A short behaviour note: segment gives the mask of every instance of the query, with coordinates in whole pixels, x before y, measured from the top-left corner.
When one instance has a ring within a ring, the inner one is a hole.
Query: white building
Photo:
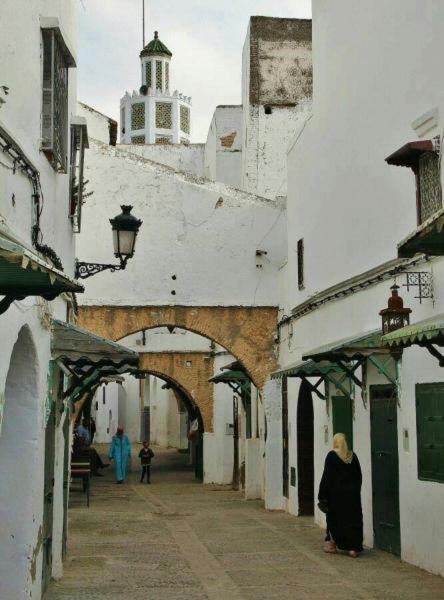
[[[324,515],[316,508],[316,497],[325,458],[336,431],[346,432],[361,462],[363,477],[364,544],[396,553],[405,560],[436,573],[444,574],[444,551],[443,536],[444,478],[442,454],[444,381],[441,363],[420,344],[426,339],[434,355],[442,344],[443,282],[444,264],[437,234],[442,213],[442,179],[439,168],[443,105],[439,76],[441,45],[439,24],[444,17],[443,6],[429,0],[423,3],[419,14],[415,0],[387,3],[382,12],[375,6],[349,0],[339,3],[313,0],[313,117],[297,132],[288,154],[288,262],[281,272],[281,322],[279,328],[279,370],[269,385],[265,402],[269,417],[267,445],[267,505],[297,514],[313,514],[318,525],[324,526]],[[408,333],[401,329],[387,338],[405,348],[401,359],[390,355],[383,339],[380,312],[386,305],[394,281],[400,286],[405,305],[412,309],[411,321],[419,324]],[[400,247],[401,258],[397,258],[396,245],[415,229],[417,222],[421,228]],[[417,173],[418,189],[416,194],[411,170],[386,165],[385,157],[390,164],[410,167]],[[422,238],[435,234],[434,246],[421,245]],[[418,278],[433,283],[433,289],[417,286]],[[420,321],[429,317],[427,338]],[[343,365],[355,367],[352,378]],[[420,292],[426,296],[421,304],[417,298]],[[411,44],[412,38],[428,42]],[[425,258],[420,253],[425,250],[432,256]]]
[[[242,178],[241,189],[269,198],[286,195],[287,172],[286,163],[287,147],[293,137],[295,132],[309,117],[311,106],[312,85],[311,20],[301,19],[286,19],[251,16],[243,51],[242,64],[242,104],[243,108],[242,131]]]
[[[207,140],[205,146],[205,176],[214,181],[219,181],[238,189],[242,189],[242,123],[243,113],[241,105],[235,106],[222,105],[217,107],[213,116],[208,133]]]
[[[191,98],[183,95],[176,90],[171,93],[171,63],[172,53],[160,40],[156,30],[153,40],[143,48],[140,54],[141,68],[141,86],[139,92],[135,91],[131,94],[126,92],[120,102],[121,128],[121,144],[188,144],[190,140],[191,122]]]
[[[16,2],[5,0],[0,5],[0,35],[2,42],[0,62],[0,326],[2,345],[0,358],[0,597],[10,600],[19,600],[30,597],[39,599],[51,576],[60,577],[63,547],[66,540],[66,501],[67,457],[69,453],[69,410],[63,397],[63,374],[51,360],[52,324],[54,318],[66,321],[75,311],[75,292],[82,292],[82,286],[73,281],[75,236],[81,225],[82,175],[83,152],[87,144],[86,123],[76,116],[76,45],[77,1],[70,0],[29,0],[25,10],[19,10]]]

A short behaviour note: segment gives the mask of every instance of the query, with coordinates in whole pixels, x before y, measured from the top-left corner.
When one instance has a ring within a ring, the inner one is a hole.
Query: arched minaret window
[[[156,90],[164,91],[163,90],[163,86],[162,82],[163,78],[163,65],[162,60],[156,60]]]
[[[152,62],[150,61],[146,61],[145,66],[146,84],[147,88],[151,88],[152,86]]]

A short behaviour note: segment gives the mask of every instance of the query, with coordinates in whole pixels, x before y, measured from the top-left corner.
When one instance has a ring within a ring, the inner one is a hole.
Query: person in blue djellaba
[[[109,458],[115,461],[116,483],[118,484],[122,484],[126,477],[126,473],[131,457],[131,445],[128,436],[124,432],[123,427],[118,427],[116,433],[113,437],[109,453]]]

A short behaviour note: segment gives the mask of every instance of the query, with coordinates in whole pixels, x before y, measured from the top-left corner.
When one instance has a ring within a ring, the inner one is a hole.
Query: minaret
[[[127,92],[120,102],[121,126],[121,144],[188,144],[190,140],[191,110],[191,98],[174,91],[171,95],[170,90],[171,65],[172,53],[160,40],[156,30],[153,40],[146,45],[140,53],[141,67],[141,86],[139,92],[133,91],[132,96]]]

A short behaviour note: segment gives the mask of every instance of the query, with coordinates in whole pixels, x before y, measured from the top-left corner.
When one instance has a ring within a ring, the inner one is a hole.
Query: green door
[[[332,396],[332,403],[333,429],[333,434],[340,433],[345,434],[349,448],[353,450],[353,416],[352,401],[349,397],[343,396]]]
[[[372,488],[373,494],[373,522],[375,546],[399,556],[401,551],[399,505],[399,477],[398,454],[397,415],[397,399],[395,386],[390,385],[376,385],[370,387],[371,421]]]

